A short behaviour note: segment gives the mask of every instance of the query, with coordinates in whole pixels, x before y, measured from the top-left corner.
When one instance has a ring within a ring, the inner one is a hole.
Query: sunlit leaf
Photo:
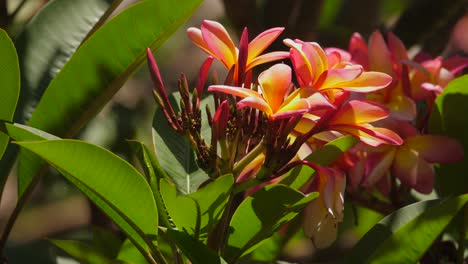
[[[129,7],[110,20],[87,39],[73,55],[49,85],[29,120],[29,125],[62,137],[70,137],[75,135],[90,119],[96,115],[144,60],[146,48],[156,49],[184,22],[200,3],[202,0],[182,0],[175,3],[167,0],[145,0]],[[34,177],[37,172],[25,173],[20,171],[18,176],[24,186],[19,186],[19,196],[21,196]]]
[[[223,256],[230,263],[238,259],[241,255],[245,254],[254,249],[258,243],[274,234],[281,226],[294,218],[307,204],[319,195],[316,193],[312,193],[307,196],[284,185],[276,184],[278,185],[271,185],[259,190],[252,195],[246,198],[237,209],[234,214],[231,221],[228,232],[229,232],[227,243]]]
[[[147,250],[148,244],[148,235],[157,235],[158,217],[156,205],[150,188],[142,175],[132,166],[114,154],[102,148],[85,142],[73,140],[48,140],[50,141],[26,142],[16,142],[22,147],[34,153],[42,158],[64,175],[67,179],[75,185],[99,207],[122,229],[141,251]]]
[[[468,194],[452,198],[433,200],[429,200],[413,204],[405,207],[384,218],[365,235],[346,258],[345,263],[416,263],[429,248],[460,210],[468,201]]]
[[[78,1],[72,0],[56,0],[50,2],[43,7],[25,27],[16,41],[18,48],[22,77],[21,89],[22,88],[19,107],[19,111],[16,116],[15,121],[25,123],[30,117],[45,90],[52,79],[62,68],[98,21],[107,17],[103,14],[108,14],[113,11],[122,0],[82,0]]]

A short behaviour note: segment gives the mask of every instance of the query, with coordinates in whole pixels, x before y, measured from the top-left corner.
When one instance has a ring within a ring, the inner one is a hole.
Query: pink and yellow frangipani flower
[[[291,68],[284,64],[276,64],[271,67],[260,74],[258,78],[259,83],[258,92],[250,89],[223,85],[211,85],[208,90],[213,92],[215,91],[233,95],[242,98],[237,104],[237,108],[251,107],[259,110],[263,112],[271,119],[276,119],[287,118],[292,116],[304,114],[312,109],[329,108],[333,108],[333,105],[321,94],[317,91],[311,88],[301,88],[294,90],[290,95],[289,93],[293,87],[291,80]]]
[[[187,30],[187,34],[194,44],[210,55],[221,61],[228,70],[232,68],[232,66],[238,63],[238,59],[239,51],[233,42],[230,36],[224,27],[219,23],[214,21],[204,20],[200,29],[191,27]],[[247,71],[260,64],[282,59],[287,58],[290,54],[287,52],[271,52],[266,54],[260,55],[283,31],[285,28],[277,27],[265,31],[252,40],[248,45],[248,49],[246,65],[246,71]]]
[[[400,146],[382,146],[375,148],[371,148],[363,146],[358,146],[359,158],[356,162],[351,165],[350,174],[350,183],[354,188],[360,185],[368,187],[384,182],[388,182],[388,177],[392,174],[398,178],[401,183],[412,188],[421,193],[429,193],[432,191],[434,182],[434,170],[433,163],[451,163],[459,161],[463,159],[464,155],[462,146],[455,140],[444,136],[422,135],[415,135],[404,139],[404,144]]]
[[[368,47],[363,38],[357,33],[353,34],[350,41],[349,50],[352,55],[352,61],[365,66],[367,70],[371,70],[384,72],[392,76],[393,80],[392,84],[385,89],[379,90],[367,95],[368,99],[382,103],[390,110],[391,117],[400,120],[412,121],[416,116],[416,104],[410,96],[408,73],[408,68],[409,58],[404,44],[395,35],[390,32],[387,36],[388,42],[388,46],[380,32],[376,31],[371,35]]]
[[[365,93],[381,89],[385,87],[391,83],[392,79],[389,75],[379,72],[366,72],[362,66],[350,62],[351,55],[344,50],[334,49],[328,49],[328,52],[324,51],[316,42],[305,42],[298,40],[285,39],[284,43],[290,47],[290,58],[294,67],[298,81],[301,87],[312,87],[318,90],[323,91],[331,89],[337,89],[347,91],[361,92]]]
[[[343,221],[344,203],[344,195],[346,184],[346,178],[343,172],[335,168],[329,167],[315,166],[312,167],[316,170],[315,176],[310,185],[306,187],[306,192],[310,192],[315,191],[319,192],[319,197],[311,202],[305,209],[304,214],[304,231],[305,235],[311,238],[315,247],[320,249],[329,247],[336,239],[338,223]]]
[[[389,113],[388,110],[384,109],[380,104],[370,101],[358,100],[351,100],[343,105],[330,119],[326,124],[327,129],[337,131],[346,134],[352,135],[358,138],[365,143],[372,146],[378,146],[384,144],[402,145],[403,141],[400,136],[391,130],[383,127],[375,127],[369,123],[378,121],[388,117]]]

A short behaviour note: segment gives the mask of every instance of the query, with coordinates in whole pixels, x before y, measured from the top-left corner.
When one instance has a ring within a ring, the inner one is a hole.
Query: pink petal
[[[339,109],[337,113],[336,112],[329,124],[360,124],[372,122],[382,119],[386,118],[388,116],[389,112],[381,105],[372,101],[362,100],[351,100]]]
[[[385,105],[389,108],[391,117],[399,120],[412,121],[416,118],[416,105],[414,101],[410,98],[405,96],[399,95],[395,96],[392,96],[390,102]]]
[[[323,82],[318,89],[323,90],[331,88],[346,86],[346,83],[355,80],[363,71],[362,67],[357,65],[348,68],[342,69],[330,69],[326,71],[319,77],[321,81],[323,77]]]
[[[363,184],[366,186],[372,186],[382,179],[389,170],[393,162],[396,151],[396,148],[391,148],[386,151],[384,151],[377,153],[372,153],[368,154],[366,165],[368,170],[366,177]]]
[[[457,162],[463,160],[464,156],[464,152],[463,147],[457,140],[444,136],[424,135],[410,137],[405,139],[405,146],[414,150],[418,152],[419,156],[429,163],[450,163]]]
[[[337,48],[325,48],[325,52],[327,55],[328,58],[331,54],[334,58],[336,55],[334,54],[338,54],[340,59],[340,61],[351,61],[351,54],[345,50]],[[330,68],[332,64],[330,62]]]
[[[468,67],[468,59],[467,57],[457,56],[453,56],[443,61],[443,67],[447,69],[454,75],[456,75],[461,72],[464,68]]]
[[[306,42],[302,44],[302,49],[309,61],[312,68],[313,74],[314,77],[315,75],[314,82],[315,82],[322,73],[328,69],[328,58],[326,54],[322,48],[317,43],[313,42]]]
[[[270,62],[287,58],[290,56],[290,52],[277,51],[276,52],[272,52],[264,54],[260,56],[255,57],[253,60],[249,60],[247,66],[246,71],[247,71],[258,65]],[[249,52],[249,56],[250,58],[250,54]]]
[[[221,24],[217,22],[208,20],[204,20],[201,26],[201,31],[203,39],[211,51],[216,55],[215,57],[219,58],[226,67],[226,68],[230,69],[236,62],[237,53],[236,48],[229,35],[225,28]]]
[[[388,43],[388,47],[391,53],[394,57],[395,58],[397,63],[398,63],[403,60],[409,60],[406,49],[402,41],[395,35],[391,32],[390,31],[387,35]]]
[[[284,27],[275,27],[277,28],[272,28],[263,32],[260,34],[249,43],[248,48],[248,60],[246,61],[250,62],[260,54],[284,31]]]
[[[398,177],[403,184],[413,188],[418,191],[422,193],[429,193],[432,191],[434,180],[434,169],[432,165],[423,160],[417,152],[408,148],[403,146],[403,147],[398,148],[397,152],[395,156],[395,160],[394,164],[392,168],[392,172]]]
[[[371,146],[379,146],[383,144],[389,144],[400,145],[404,142],[397,134],[390,130],[383,128],[378,128],[370,126],[371,125],[366,126],[362,125],[363,126],[343,125],[334,125],[329,127],[332,130],[338,131],[344,133],[352,135],[358,138],[363,142]]]
[[[286,94],[290,88],[291,84],[291,68],[285,64],[276,64],[271,67],[260,74],[258,78],[259,84],[261,88],[264,97],[270,106],[273,112],[277,112],[280,106],[283,102],[285,98]]]
[[[270,116],[274,113],[271,108],[268,104],[263,98],[251,97],[246,97],[237,103],[238,110],[239,109],[241,109],[245,107],[249,107],[257,109],[263,112],[268,116]]]
[[[393,68],[392,60],[390,51],[389,51],[381,33],[379,31],[375,31],[370,37],[369,44],[369,64],[371,69],[375,71],[383,72],[393,76],[395,75]]]
[[[225,85],[213,85],[209,86],[208,91],[213,92],[220,92],[224,93],[229,94],[243,98],[248,97],[255,97],[263,100],[263,97],[257,92],[250,89],[238,87],[229,86]]]
[[[365,93],[375,91],[387,87],[392,81],[392,77],[384,73],[380,72],[376,72],[370,71],[372,72],[363,72],[360,76],[355,79],[351,81],[340,84],[338,88],[340,88],[346,91],[355,92],[363,92]]]
[[[294,41],[290,39],[283,40],[284,44],[291,48],[290,51],[290,58],[294,68],[300,86],[312,86],[315,76],[315,72],[312,67],[311,63],[305,53],[302,49],[303,43],[298,41]]]
[[[352,58],[352,60],[358,64],[363,65],[364,69],[369,70],[368,48],[366,43],[362,37],[359,33],[354,33],[350,39],[349,48]]]
[[[312,88],[301,88],[297,89],[287,97],[283,104],[284,105],[288,104],[292,101],[294,101],[300,99],[304,99],[308,101],[309,103],[309,110],[312,111],[330,108],[335,108],[335,106],[323,95],[318,91]]]
[[[219,59],[210,49],[207,45],[203,39],[200,29],[192,27],[191,27],[187,29],[187,34],[191,41],[205,52],[212,56],[217,58],[218,59]]]

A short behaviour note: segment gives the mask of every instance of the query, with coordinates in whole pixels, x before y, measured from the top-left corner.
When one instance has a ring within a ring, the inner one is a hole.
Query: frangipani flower
[[[434,170],[433,163],[452,163],[462,160],[464,155],[462,146],[455,140],[444,136],[422,135],[416,135],[405,138],[403,146],[394,146],[388,145],[375,148],[371,148],[363,146],[359,146],[356,154],[359,156],[359,160],[355,163],[351,165],[350,174],[350,185],[355,188],[360,185],[367,187],[372,186],[380,182],[387,182],[391,174],[397,177],[403,184],[412,188],[421,193],[429,193],[432,191],[434,182]]]
[[[319,197],[311,202],[304,210],[304,231],[305,235],[311,238],[315,247],[320,249],[328,247],[336,240],[337,234],[337,224],[343,220],[344,202],[344,193],[346,185],[346,178],[343,172],[337,169],[318,166],[314,166],[316,172],[310,186],[306,187],[306,192],[319,191]]]
[[[251,107],[259,110],[263,112],[271,119],[276,119],[287,118],[292,116],[304,114],[312,109],[319,109],[328,107],[333,108],[333,106],[325,97],[315,90],[311,88],[300,88],[295,90],[289,94],[293,87],[291,80],[291,68],[284,64],[276,64],[271,67],[260,74],[258,78],[259,83],[258,92],[250,89],[223,85],[211,85],[208,90],[221,92],[243,98],[237,104],[237,108]]]
[[[347,52],[336,48],[325,51],[315,42],[305,42],[298,40],[285,39],[284,43],[290,47],[290,56],[300,87],[312,87],[320,91],[335,89],[358,92],[369,92],[381,89],[385,87],[391,83],[392,79],[389,75],[379,72],[366,72],[362,66],[350,62],[351,55]]]
[[[367,98],[381,103],[388,107],[391,115],[394,119],[412,121],[416,116],[416,105],[409,95],[408,65],[404,64],[409,62],[408,54],[404,45],[394,34],[388,32],[388,46],[381,33],[377,31],[370,36],[368,47],[360,34],[356,33],[353,34],[350,41],[349,50],[352,56],[352,61],[363,65],[368,70],[380,71],[388,74],[393,77],[393,82],[387,88],[368,94]]]
[[[379,104],[371,101],[359,100],[352,100],[347,102],[336,111],[324,124],[322,130],[336,131],[345,134],[349,134],[358,138],[363,142],[372,146],[378,146],[382,144],[390,144],[399,145],[403,143],[403,140],[394,132],[386,128],[379,127],[375,127],[369,123],[378,121],[388,117],[389,112]],[[317,121],[315,116],[305,114],[295,129],[298,133],[306,133],[312,129],[320,120]]]
[[[201,29],[191,27],[187,30],[187,34],[194,44],[210,55],[221,61],[228,70],[232,68],[233,65],[238,64],[238,60],[239,52],[225,28],[218,22],[208,20],[204,20],[201,25]],[[289,52],[271,52],[263,55],[259,55],[283,32],[284,28],[280,27],[276,27],[265,31],[248,43],[246,66],[246,72],[256,66],[265,63],[286,58],[289,56]]]

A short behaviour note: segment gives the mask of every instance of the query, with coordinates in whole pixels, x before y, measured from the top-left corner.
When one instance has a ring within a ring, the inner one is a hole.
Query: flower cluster
[[[214,178],[227,173],[235,174],[237,184],[257,188],[262,185],[280,182],[294,166],[303,165],[311,166],[316,173],[299,188],[304,192],[320,192],[320,198],[313,201],[305,211],[305,231],[317,247],[326,247],[335,240],[337,223],[342,220],[345,190],[355,194],[360,190],[379,191],[387,196],[392,188],[411,188],[424,193],[431,192],[433,184],[433,163],[455,162],[463,157],[462,148],[454,139],[426,134],[427,120],[435,98],[450,80],[468,64],[468,59],[458,57],[446,60],[419,55],[411,60],[400,40],[392,34],[388,34],[388,45],[378,31],[372,35],[368,46],[359,34],[353,35],[348,51],[336,48],[322,48],[318,43],[287,39],[282,42],[289,48],[288,52],[279,51],[262,54],[282,32],[284,28],[275,28],[265,31],[249,42],[247,28],[243,32],[237,48],[224,27],[215,21],[204,21],[200,28],[189,28],[187,32],[190,39],[209,56],[202,65],[195,88],[191,90],[184,75],[179,82],[181,112],[176,112],[170,102],[154,58],[148,50],[148,61],[155,87],[155,97],[172,128],[191,142],[198,157],[198,165]],[[331,166],[320,166],[305,159],[329,142],[347,135],[353,136],[361,141]],[[201,133],[201,100],[205,95],[214,98],[214,114],[207,108],[207,116],[211,129],[211,140],[207,144]],[[215,58],[228,70],[225,80],[204,89],[210,66]],[[254,77],[253,70],[257,65],[280,61]]]

